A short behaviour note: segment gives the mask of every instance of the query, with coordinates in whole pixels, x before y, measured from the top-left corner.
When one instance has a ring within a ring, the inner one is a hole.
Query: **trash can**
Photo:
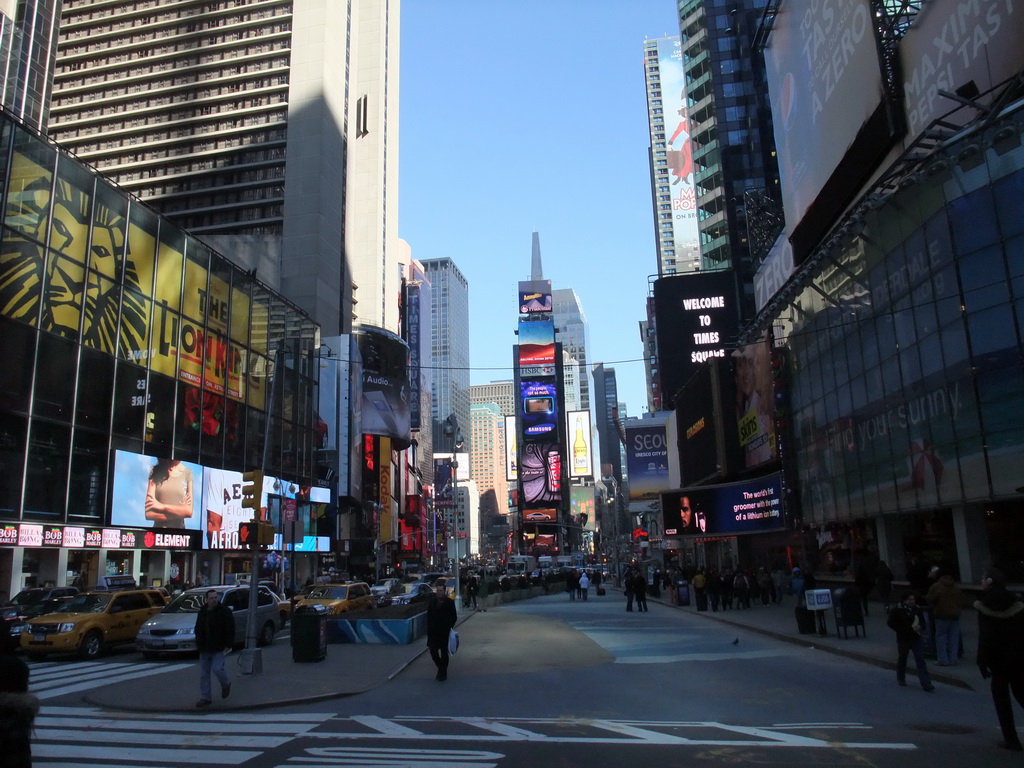
[[[808,610],[804,605],[797,605],[795,608],[795,613],[799,634],[815,634],[817,630],[816,623],[816,618],[813,611]]]
[[[676,582],[677,593],[678,597],[678,606],[689,606],[691,601],[689,584],[687,580],[683,579]]]
[[[843,630],[843,635],[848,639],[848,629],[852,626],[855,630],[855,637],[859,637],[862,630],[866,638],[866,630],[859,591],[855,588],[839,588],[834,590],[833,599],[834,614],[837,627],[837,637],[839,637],[839,631]]]
[[[305,605],[299,607],[294,614],[292,619],[291,634],[292,657],[294,662],[306,662],[321,661],[325,659],[327,647],[327,611],[322,605]]]

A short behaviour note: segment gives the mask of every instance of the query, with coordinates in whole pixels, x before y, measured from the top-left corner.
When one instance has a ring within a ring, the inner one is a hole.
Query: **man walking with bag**
[[[447,596],[446,590],[443,584],[438,584],[435,588],[435,593],[428,604],[426,620],[427,643],[431,657],[438,670],[435,679],[442,681],[447,680],[447,672],[450,658],[448,647],[449,636],[457,621],[457,614],[455,602]]]

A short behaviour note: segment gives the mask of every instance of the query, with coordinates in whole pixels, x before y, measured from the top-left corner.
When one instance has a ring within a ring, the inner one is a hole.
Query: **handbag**
[[[450,655],[454,655],[458,651],[460,639],[458,633],[453,629],[451,629],[449,634],[448,643],[448,651]]]

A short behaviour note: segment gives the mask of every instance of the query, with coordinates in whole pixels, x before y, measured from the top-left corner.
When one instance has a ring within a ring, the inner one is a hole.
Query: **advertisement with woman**
[[[115,526],[200,530],[203,492],[203,468],[199,465],[176,460],[161,459],[117,450],[115,457],[115,468],[111,524]]]

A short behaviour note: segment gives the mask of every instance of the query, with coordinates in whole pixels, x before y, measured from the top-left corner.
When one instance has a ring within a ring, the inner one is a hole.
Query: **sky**
[[[657,272],[648,153],[648,137],[643,40],[679,35],[674,0],[516,0],[403,0],[401,7],[399,194],[399,236],[409,243],[415,260],[450,257],[469,282],[471,384],[512,379],[511,359],[518,319],[518,281],[530,279],[533,231],[539,233],[544,276],[555,289],[573,288],[580,298],[590,329],[589,361],[615,368],[619,397],[632,417],[646,411],[646,388],[639,323],[644,319],[649,277]]]

